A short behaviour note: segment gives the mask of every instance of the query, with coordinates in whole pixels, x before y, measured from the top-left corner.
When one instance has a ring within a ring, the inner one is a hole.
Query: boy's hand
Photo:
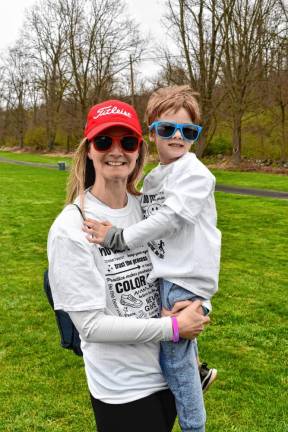
[[[90,235],[87,236],[88,241],[92,243],[101,244],[104,240],[107,233],[112,226],[111,222],[105,221],[101,222],[91,219],[85,219],[84,224],[83,231]]]

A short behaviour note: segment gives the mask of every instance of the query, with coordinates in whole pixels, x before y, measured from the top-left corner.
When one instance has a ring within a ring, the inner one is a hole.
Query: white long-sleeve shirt
[[[83,223],[79,212],[75,206],[69,205],[59,215],[50,229],[48,240],[49,277],[55,309],[63,309],[69,313],[79,332],[89,390],[95,398],[111,404],[124,403],[138,399],[167,388],[159,363],[159,340],[172,340],[172,327],[170,318],[158,318],[160,310],[158,284],[148,283],[147,278],[152,268],[147,248],[143,245],[128,251],[115,253],[103,247],[89,243],[82,229]],[[121,209],[112,209],[97,200],[88,190],[84,199],[85,216],[101,221],[108,220],[113,224],[124,228],[141,220],[143,216],[138,199],[128,194],[128,205]]]
[[[145,220],[124,229],[123,234],[124,240],[128,247],[132,248],[144,241],[148,241],[149,253],[153,265],[153,269],[148,280],[151,282],[160,277],[179,285],[197,295],[209,300],[218,288],[218,279],[220,264],[221,234],[217,227],[217,215],[214,196],[215,178],[212,174],[197,158],[195,154],[187,153],[176,161],[167,165],[159,165],[148,174],[144,181],[141,205],[144,214]]]
[[[104,310],[93,310],[89,311],[72,311],[68,312],[83,341],[90,343],[115,343],[132,344],[152,342],[158,342],[164,340],[172,340],[173,334],[170,317],[156,318],[148,319],[126,318],[107,315]]]

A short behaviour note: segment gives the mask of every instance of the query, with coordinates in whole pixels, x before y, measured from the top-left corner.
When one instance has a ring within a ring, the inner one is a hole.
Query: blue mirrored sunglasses
[[[165,139],[169,139],[173,137],[177,130],[179,130],[183,139],[187,141],[196,141],[199,137],[202,130],[201,126],[190,123],[180,123],[160,121],[154,121],[149,127],[150,133],[154,128],[156,133],[159,137]]]

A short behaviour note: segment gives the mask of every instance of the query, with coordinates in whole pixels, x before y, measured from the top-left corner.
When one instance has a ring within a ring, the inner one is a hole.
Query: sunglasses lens
[[[183,134],[183,136],[188,140],[193,140],[193,141],[197,139],[199,132],[198,134],[198,129],[191,126],[186,126],[182,128]]]
[[[171,137],[174,134],[175,130],[175,126],[168,123],[167,124],[163,123],[157,126],[157,132],[160,137],[167,138]]]
[[[112,143],[112,138],[108,136],[98,136],[93,139],[93,143],[96,150],[101,151],[106,151],[111,147]]]
[[[134,136],[126,136],[121,138],[121,145],[124,151],[131,152],[133,152],[137,150],[138,148],[138,138]]]

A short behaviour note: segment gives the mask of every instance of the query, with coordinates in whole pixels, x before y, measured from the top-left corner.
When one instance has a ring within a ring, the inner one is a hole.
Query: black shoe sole
[[[212,368],[210,371],[211,373],[208,374],[202,382],[201,384],[202,386],[202,391],[205,392],[216,379],[217,377],[217,369]]]

